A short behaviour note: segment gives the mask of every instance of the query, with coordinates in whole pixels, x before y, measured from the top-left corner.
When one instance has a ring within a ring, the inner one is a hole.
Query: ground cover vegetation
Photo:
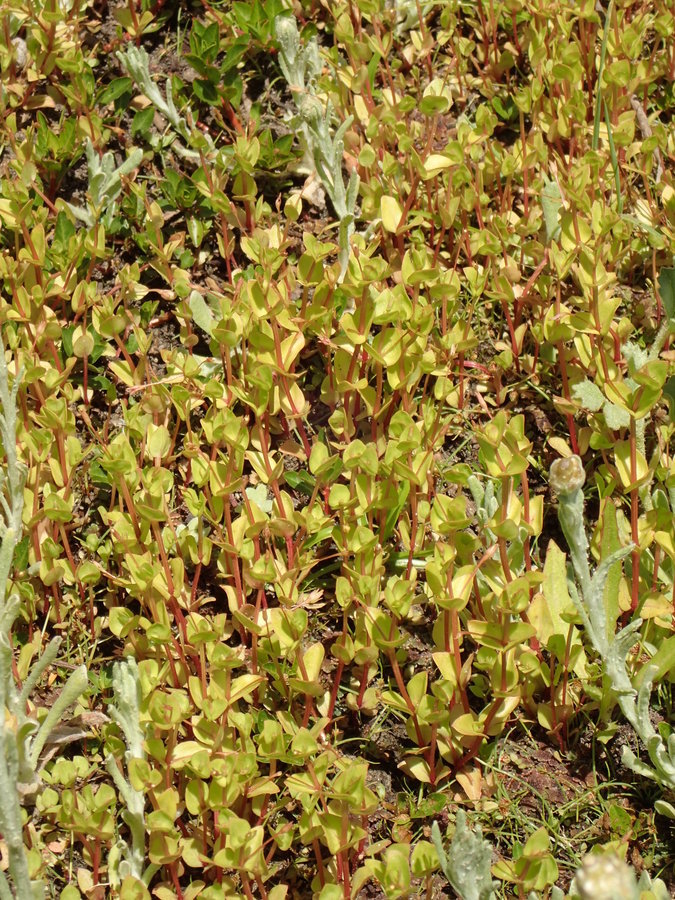
[[[444,0],[201,0],[5,0],[0,8],[0,441],[0,898],[316,898],[673,897],[675,781],[672,684],[675,677],[675,367],[674,10],[668,0]]]

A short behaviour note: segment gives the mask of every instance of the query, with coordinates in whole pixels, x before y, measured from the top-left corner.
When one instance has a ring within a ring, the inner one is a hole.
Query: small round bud
[[[551,466],[549,476],[549,483],[554,493],[561,495],[565,495],[573,493],[582,488],[585,482],[585,474],[582,462],[578,455],[573,455],[569,457],[556,460]]]
[[[302,117],[309,123],[317,123],[321,120],[322,107],[321,102],[314,96],[306,94],[301,97],[298,105],[299,111]]]
[[[603,855],[586,855],[581,868],[576,872],[575,883],[581,900],[634,900],[636,893],[636,882],[634,873],[628,865],[613,853]]]

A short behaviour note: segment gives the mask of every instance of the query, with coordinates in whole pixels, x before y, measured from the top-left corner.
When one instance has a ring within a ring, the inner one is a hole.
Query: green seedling
[[[18,593],[6,594],[14,554],[22,533],[23,490],[26,472],[16,453],[17,399],[21,376],[16,377],[10,390],[4,347],[0,347],[0,434],[6,458],[6,468],[0,475],[0,504],[2,508],[0,527],[0,787],[4,799],[0,808],[0,826],[8,851],[8,869],[17,897],[43,899],[45,887],[41,880],[31,877],[23,837],[22,800],[24,796],[34,794],[39,785],[40,755],[49,736],[59,722],[65,710],[79,698],[88,685],[86,668],[82,666],[75,669],[44,719],[40,722],[26,711],[33,690],[46,669],[55,662],[61,643],[60,638],[53,638],[19,689],[15,680],[13,670],[12,630],[20,611],[20,597]],[[13,897],[10,884],[4,872],[0,874],[0,896],[5,900]]]
[[[492,849],[489,843],[483,839],[482,830],[478,825],[474,833],[466,824],[466,813],[462,810],[458,810],[456,820],[456,829],[448,850],[444,849],[440,829],[437,822],[433,822],[431,835],[441,868],[448,881],[457,894],[465,900],[494,900],[497,883],[492,881],[491,869]]]
[[[604,671],[625,717],[646,748],[653,767],[641,762],[629,748],[623,748],[623,762],[639,774],[653,779],[670,790],[675,789],[675,737],[665,725],[662,732],[655,729],[650,718],[650,700],[653,684],[653,677],[658,667],[653,661],[647,665],[639,690],[634,689],[628,670],[628,658],[642,623],[640,619],[635,619],[617,633],[610,629],[604,598],[604,588],[612,566],[626,557],[633,547],[621,548],[602,560],[591,575],[588,557],[589,547],[584,516],[583,488],[585,477],[582,461],[577,455],[554,462],[551,468],[549,482],[559,501],[558,516],[567,541],[577,585],[570,584],[571,593],[591,643],[602,661]],[[675,648],[671,647],[667,669],[675,662]]]
[[[109,755],[106,760],[106,766],[124,804],[122,817],[130,831],[131,843],[119,837],[109,856],[111,885],[118,887],[128,876],[148,884],[156,870],[156,866],[145,867],[145,845],[146,833],[144,809],[146,800],[144,792],[139,788],[146,757],[143,734],[140,724],[141,685],[135,660],[128,658],[122,662],[116,664],[113,671],[113,682],[114,700],[109,709],[111,717],[122,731],[127,748],[125,755],[127,778],[121,773],[117,760]]]
[[[167,79],[164,96],[153,80],[149,68],[149,57],[145,49],[129,44],[124,52],[117,51],[117,58],[142,92],[151,102],[156,110],[164,117],[178,138],[185,142],[175,141],[172,145],[179,156],[196,161],[200,160],[200,152],[193,146],[200,145],[208,153],[214,149],[213,141],[208,134],[197,137],[193,127],[193,114],[187,110],[187,118],[181,115],[175,105],[171,79]]]
[[[32,896],[14,874],[24,852],[29,880],[44,880],[55,897],[178,900],[358,898],[370,879],[391,899],[437,894],[442,863],[461,891],[556,900],[587,853],[619,852],[655,874],[671,872],[668,730],[672,727],[675,421],[663,402],[673,396],[675,204],[671,173],[675,21],[668,3],[463,2],[235,0],[192,8],[159,0],[98,4],[58,0],[5,0],[0,36],[0,316],[11,374],[23,369],[14,436],[26,481],[2,495],[24,501],[5,590],[18,610],[2,660],[4,684],[21,685],[22,709],[5,711],[3,747],[27,762],[4,793],[24,781],[14,832],[1,821],[4,878],[11,894]],[[586,544],[543,542],[558,527],[544,472],[551,455],[579,457],[594,483],[570,528],[586,527]],[[69,661],[88,660],[91,706],[44,738],[62,682],[53,637]],[[659,781],[605,779],[624,708],[639,723],[655,760],[631,732],[623,741]],[[468,820],[438,854],[429,833],[434,818],[443,827],[459,805]],[[479,885],[454,878],[466,843],[482,850]]]
[[[137,169],[143,157],[143,151],[138,148],[133,148],[128,157],[120,166],[116,167],[113,154],[110,150],[100,157],[89,139],[85,145],[88,170],[88,205],[86,209],[70,203],[66,204],[71,212],[90,229],[100,221],[108,228],[115,211],[115,205],[123,187],[122,179]]]
[[[346,186],[342,172],[344,149],[344,136],[353,121],[353,117],[347,117],[333,134],[333,108],[330,102],[324,106],[315,95],[316,83],[321,67],[318,46],[315,40],[309,41],[305,48],[301,46],[296,22],[293,17],[280,16],[275,19],[275,34],[280,46],[279,63],[285,78],[293,94],[294,101],[299,113],[300,125],[304,136],[309,159],[330,199],[338,219],[338,233],[340,272],[340,281],[344,280],[349,259],[351,237],[354,232],[355,207],[359,188],[359,175],[353,170]]]

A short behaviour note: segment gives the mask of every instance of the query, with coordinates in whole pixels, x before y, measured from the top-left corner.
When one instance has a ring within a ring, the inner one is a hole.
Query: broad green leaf
[[[133,82],[131,78],[126,76],[113,79],[102,92],[97,101],[105,106],[123,95],[133,87]]]
[[[308,679],[311,681],[319,681],[321,668],[324,658],[324,649],[321,643],[315,641],[303,655],[303,661]]]
[[[121,900],[150,900],[150,894],[143,882],[131,875],[127,875],[121,885],[119,896]],[[64,892],[60,896],[64,898]],[[77,896],[80,896],[78,892]]]
[[[16,546],[14,554],[14,568],[16,572],[22,572],[27,568],[29,557],[30,538],[27,534]]]
[[[619,601],[619,590],[622,574],[622,561],[617,561],[610,569],[604,589],[604,602],[607,619],[607,637],[611,640],[620,614]],[[610,500],[606,500],[600,521],[600,559],[606,559],[615,552],[621,549],[621,543],[619,537],[615,504]]]
[[[563,636],[566,640],[570,625],[562,615],[573,606],[568,590],[565,554],[552,539],[548,545],[544,567],[544,579],[541,593],[535,595],[528,611],[528,620],[535,627],[538,640],[547,648],[553,636]]]
[[[649,476],[649,467],[644,455],[635,449],[635,478],[633,479],[631,468],[631,445],[629,441],[620,441],[615,444],[614,453],[615,461],[621,483],[625,490],[631,490],[636,488],[646,481]]]
[[[541,195],[541,200],[546,232],[546,239],[548,243],[559,238],[561,231],[559,217],[559,213],[562,206],[562,199],[558,185],[555,181],[546,181],[544,188]]]
[[[319,895],[319,900],[343,900],[344,896],[344,892],[341,886],[332,884],[325,884]]]
[[[290,372],[292,366],[295,362],[299,354],[304,347],[306,342],[304,335],[300,332],[295,332],[283,340],[281,344],[281,355],[285,372]]]
[[[300,469],[296,471],[289,470],[284,472],[284,478],[286,482],[290,487],[311,497],[317,480],[305,470]]]
[[[480,736],[483,734],[483,726],[481,722],[474,713],[470,712],[459,716],[453,720],[452,725],[453,731],[460,735],[469,737]]]
[[[82,326],[77,326],[73,333],[73,354],[78,358],[82,359],[90,356],[94,348],[95,342],[94,336],[90,332],[83,329]]]
[[[473,639],[481,645],[497,650],[506,650],[526,641],[535,636],[535,628],[528,622],[513,622],[502,624],[473,620],[468,620],[467,629]]]
[[[675,806],[664,800],[660,799],[655,801],[654,806],[655,811],[661,815],[675,821]]]
[[[128,362],[121,360],[114,360],[109,363],[109,369],[122,383],[128,387],[134,386],[134,377]]]
[[[664,641],[649,662],[641,668],[634,680],[633,685],[636,689],[639,689],[647,676],[655,683],[658,683],[668,675],[671,681],[675,675],[675,634]]]
[[[417,877],[421,877],[429,874],[439,868],[439,862],[437,854],[433,844],[424,840],[420,840],[415,843],[412,851],[410,864],[412,874]]]
[[[450,682],[454,686],[458,683],[458,679],[455,658],[453,654],[446,652],[437,652],[432,654],[433,659],[440,671],[442,678]]]
[[[439,96],[430,96],[428,95],[423,97],[419,104],[419,109],[422,114],[427,116],[431,116],[446,112],[450,106],[450,102],[447,97]]]
[[[426,693],[428,682],[428,674],[425,672],[419,672],[411,678],[407,685],[407,691],[415,707],[418,707]]]
[[[66,248],[70,239],[76,232],[75,226],[72,223],[64,211],[62,209],[57,216],[53,242],[59,244]]]
[[[390,508],[386,518],[384,530],[380,538],[382,545],[391,536],[397,524],[402,511],[407,501],[410,489],[410,483],[406,481],[401,481],[398,486],[398,493],[395,504]]]
[[[45,514],[50,521],[65,523],[71,521],[73,517],[73,505],[74,499],[71,494],[67,499],[56,493],[50,493],[44,497],[43,509]]]
[[[213,312],[200,293],[196,291],[192,291],[189,298],[188,303],[192,314],[193,320],[198,327],[210,336],[213,330],[215,317]]]
[[[248,673],[232,679],[228,700],[230,705],[243,698],[248,698],[253,691],[262,684],[265,679],[262,676]]]
[[[523,850],[523,857],[535,857],[540,855],[548,850],[550,846],[550,839],[547,830],[542,827],[533,833],[528,839]]]
[[[146,456],[151,459],[158,457],[163,458],[168,452],[171,445],[171,438],[168,430],[165,425],[155,425],[149,422],[146,435]]]

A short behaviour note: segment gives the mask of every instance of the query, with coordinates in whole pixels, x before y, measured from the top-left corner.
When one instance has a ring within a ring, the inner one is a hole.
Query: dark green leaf
[[[497,96],[492,99],[492,105],[494,110],[501,119],[507,122],[511,121],[516,118],[518,110],[512,98],[509,97],[504,100]]]
[[[665,384],[662,392],[669,403],[671,421],[675,422],[675,376],[671,376]]]
[[[73,356],[73,344],[72,337],[75,326],[67,326],[61,330],[62,348],[65,360]]]
[[[193,82],[193,90],[196,97],[201,101],[210,105],[217,105],[220,100],[218,92],[213,84],[209,80],[203,79],[198,79]]]
[[[120,97],[126,92],[131,91],[133,84],[132,79],[126,76],[115,79],[106,86],[99,97],[99,102],[103,105],[107,105]]]
[[[661,268],[658,280],[660,297],[667,314],[670,319],[675,318],[675,268]]]
[[[228,49],[223,59],[219,64],[220,73],[224,74],[232,69],[237,65],[247,52],[249,45],[248,39],[243,36],[235,41]]]
[[[63,248],[67,248],[69,239],[75,234],[76,230],[74,225],[64,211],[60,211],[57,216],[54,234],[54,243],[61,245]]]
[[[440,96],[427,96],[422,99],[419,105],[419,109],[421,113],[428,116],[432,116],[437,114],[446,112],[450,106],[450,102],[446,97]]]
[[[30,539],[27,534],[16,546],[14,554],[14,567],[17,572],[22,572],[28,567]]]
[[[103,469],[98,460],[95,460],[90,463],[89,470],[89,476],[92,483],[101,485],[110,486],[112,483],[111,476]]]
[[[134,117],[131,128],[131,133],[132,137],[146,134],[152,124],[154,118],[155,110],[153,106],[150,106],[143,110],[139,110]]]
[[[188,304],[192,314],[193,320],[197,326],[209,335],[212,333],[215,319],[213,311],[201,295],[196,291],[192,291],[188,300]]]
[[[309,473],[303,470],[296,471],[285,471],[284,477],[287,484],[292,488],[306,494],[306,495],[311,496],[313,492],[316,479]]]
[[[397,501],[395,505],[389,512],[386,519],[384,531],[380,538],[382,545],[388,539],[393,532],[398,522],[398,520],[409,495],[410,485],[409,481],[404,481],[399,484]]]

